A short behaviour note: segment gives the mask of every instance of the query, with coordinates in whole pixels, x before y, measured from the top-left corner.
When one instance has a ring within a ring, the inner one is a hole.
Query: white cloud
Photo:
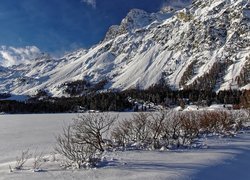
[[[85,3],[93,7],[94,8],[96,8],[96,0],[81,0],[81,2]]]
[[[34,58],[38,57],[41,53],[41,51],[35,46],[28,46],[21,48],[10,47],[4,46],[0,46],[0,65],[6,67],[23,63],[27,64],[31,62]]]

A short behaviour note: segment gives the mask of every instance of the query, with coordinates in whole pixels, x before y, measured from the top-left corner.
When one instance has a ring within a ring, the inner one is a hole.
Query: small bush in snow
[[[106,150],[112,148],[117,149],[161,149],[170,148],[191,147],[195,140],[202,135],[210,134],[229,135],[233,134],[241,128],[245,119],[249,117],[248,114],[240,111],[199,111],[187,112],[165,111],[154,113],[137,113],[132,118],[123,120],[116,123],[116,125],[111,131],[111,127],[118,117],[107,114],[96,114],[94,113],[83,115],[76,119],[73,124],[64,129],[63,133],[57,137],[57,144],[56,151],[68,159],[70,166],[74,165],[76,168],[85,167],[95,167],[100,161],[100,155]],[[104,139],[105,135],[110,135],[112,136],[108,139]]]
[[[118,146],[126,147],[127,145],[128,144],[132,142],[134,138],[133,137],[133,126],[131,122],[131,121],[126,119],[118,123],[117,126],[112,130],[111,135],[115,145]]]
[[[181,112],[177,117],[180,124],[179,135],[178,139],[178,143],[177,146],[182,145],[188,145],[192,143],[193,141],[193,139],[197,138],[199,134],[199,125],[197,117],[200,116],[193,112],[189,112],[185,113]]]
[[[74,164],[76,168],[86,167],[84,168],[95,166],[99,160],[99,155],[103,153],[106,147],[105,146],[104,136],[107,134],[110,128],[118,118],[117,116],[112,116],[107,113],[88,113],[90,114],[85,114],[75,119],[73,124],[65,128],[62,134],[57,137],[57,146],[55,149],[58,153],[64,156],[69,161],[69,165],[73,166]]]
[[[133,136],[134,141],[138,142],[147,143],[147,142],[150,137],[150,128],[149,130],[150,122],[150,115],[146,113],[141,113],[134,115],[132,119],[131,119],[133,126]]]
[[[29,153],[29,149],[28,149],[24,151],[22,151],[22,152],[19,158],[19,156],[16,157],[16,161],[15,170],[21,170],[26,162],[27,162],[28,159],[31,158],[32,154]]]
[[[150,132],[149,128],[150,124],[150,118],[149,120],[150,114],[148,113],[139,113],[134,115],[131,119],[127,119],[120,122],[119,123],[117,127],[112,130],[111,134],[113,139],[118,146],[122,146],[125,147],[129,146],[133,144],[139,148],[143,148],[148,142],[150,139]]]
[[[200,124],[200,126],[199,124],[202,133],[215,133],[220,134],[227,133],[232,130],[233,125],[236,123],[235,120],[234,118],[233,120],[233,114],[229,111],[204,111],[199,114],[198,120]]]
[[[199,111],[187,112],[165,111],[155,113],[140,113],[133,116],[133,118],[124,120],[119,123],[113,130],[111,134],[114,141],[119,146],[143,149],[148,148],[159,149],[164,146],[165,147],[174,147],[187,146],[192,144],[196,138],[203,134],[214,133],[224,135],[229,135],[242,128],[242,121],[246,116],[245,114],[232,112],[228,111]]]
[[[74,166],[79,169],[83,164],[91,160],[94,156],[97,151],[97,149],[92,146],[87,144],[83,144],[75,139],[75,133],[71,126],[69,126],[63,130],[63,134],[59,135],[57,138],[57,145],[55,149],[55,151],[62,155],[63,156],[68,160],[66,166]]]
[[[96,149],[102,152],[105,150],[104,145],[105,145],[104,138],[105,133],[109,133],[107,132],[111,129],[110,128],[114,123],[117,120],[118,116],[112,116],[108,113],[91,113],[84,115],[80,116],[76,119],[75,120],[73,126],[72,124],[72,128],[74,131],[74,135],[75,141],[79,142],[81,144],[87,144],[92,146]]]
[[[149,121],[148,126],[151,142],[152,145],[154,149],[158,149],[162,147],[162,145],[160,141],[164,135],[165,132],[163,127],[164,127],[165,122],[168,115],[168,113],[162,111],[161,113],[157,114],[152,114],[150,115],[151,121]]]
[[[35,152],[33,156],[34,160],[33,158],[33,167],[32,167],[35,172],[41,171],[41,167],[44,163],[44,154],[42,152],[40,153]]]

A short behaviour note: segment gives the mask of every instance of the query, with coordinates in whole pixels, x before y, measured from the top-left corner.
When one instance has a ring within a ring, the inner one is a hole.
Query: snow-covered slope
[[[122,90],[132,88],[147,88],[154,84],[161,82],[167,83],[174,88],[189,88],[219,90],[233,88],[250,88],[250,4],[248,0],[212,0],[208,1],[198,0],[193,0],[192,4],[188,7],[177,11],[162,11],[150,14],[142,10],[134,9],[130,11],[126,17],[122,20],[120,25],[112,26],[107,33],[103,41],[87,50],[79,50],[58,59],[54,59],[48,56],[43,56],[32,61],[27,65],[20,64],[16,66],[0,68],[0,92],[11,92],[17,94],[33,94],[40,89],[45,89],[54,95],[59,96],[64,94],[65,83],[80,80],[85,80],[92,83],[96,83],[106,79],[108,82],[105,88],[116,89]]]

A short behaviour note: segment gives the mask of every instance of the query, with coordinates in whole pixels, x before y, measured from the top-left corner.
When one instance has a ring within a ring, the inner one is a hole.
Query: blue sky
[[[166,0],[0,0],[0,46],[2,45],[18,47],[34,45],[41,49],[43,51],[54,54],[58,54],[82,47],[87,48],[103,39],[106,32],[110,25],[117,24],[124,18],[130,9],[135,8],[143,9],[149,12],[153,12],[158,11]]]

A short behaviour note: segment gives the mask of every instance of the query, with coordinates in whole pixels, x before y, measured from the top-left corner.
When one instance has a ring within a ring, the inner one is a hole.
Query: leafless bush
[[[93,146],[86,144],[82,144],[77,142],[74,136],[75,136],[74,133],[75,133],[71,127],[72,126],[69,126],[63,130],[63,134],[59,135],[57,138],[57,145],[55,149],[55,151],[67,158],[68,162],[67,162],[66,166],[71,166],[75,165],[78,169],[85,163],[93,158],[95,153],[96,153],[97,149],[96,150]]]
[[[149,131],[150,120],[149,119],[149,114],[147,113],[138,113],[140,114],[135,114],[131,120],[131,122],[133,125],[133,131],[134,141],[144,143],[148,140],[150,132]]]
[[[95,166],[98,160],[97,156],[103,152],[104,152],[105,148],[104,135],[108,132],[110,128],[118,117],[119,116],[112,116],[107,113],[88,113],[90,114],[85,114],[75,119],[73,124],[68,126],[69,127],[64,128],[63,133],[57,137],[57,145],[55,149],[57,152],[65,157],[70,161],[70,165],[75,164],[77,168],[84,167]]]
[[[131,119],[127,119],[120,122],[117,127],[113,129],[112,133],[112,137],[115,142],[119,144],[117,145],[125,147],[130,146],[135,143],[137,144],[137,148],[149,148],[153,147],[155,149],[159,149],[164,145],[169,144],[169,140],[173,137],[178,133],[175,125],[177,125],[176,121],[168,117],[172,116],[172,111],[163,111],[158,113],[139,113],[134,115]]]
[[[32,153],[29,152],[29,149],[28,149],[24,151],[23,150],[20,157],[16,157],[16,164],[14,169],[17,170],[22,170],[25,163],[31,158],[32,158]],[[39,155],[36,151],[33,155],[33,162],[32,169],[35,171],[39,171],[42,169],[40,169],[44,162],[44,157],[43,153],[39,153]],[[13,170],[11,166],[9,166],[10,172],[13,172]]]
[[[150,133],[150,137],[152,140],[152,144],[153,148],[157,149],[161,148],[162,145],[161,140],[164,135],[164,124],[166,120],[166,117],[171,113],[169,113],[166,111],[161,111],[160,113],[150,114],[150,117],[151,119],[148,125],[149,133]]]
[[[24,151],[23,150],[20,157],[16,157],[16,162],[15,169],[17,170],[21,170],[26,162],[27,162],[28,159],[31,158],[32,154],[29,153],[29,149],[28,149]]]
[[[232,113],[231,113],[228,111],[221,111],[219,115],[220,127],[219,131],[223,133],[224,132],[230,132],[228,131],[232,130],[234,123],[235,125],[235,120],[233,118]]]
[[[196,114],[188,113],[183,113],[171,111],[163,111],[156,113],[141,113],[134,115],[132,119],[122,121],[117,127],[113,129],[112,134],[113,139],[120,145],[124,146],[130,145],[134,143],[139,143],[143,148],[148,147],[153,147],[154,149],[158,149],[164,146],[174,145],[178,146],[183,145],[190,144],[194,138],[198,136],[199,132],[199,124],[194,118]]]
[[[98,154],[100,154],[107,148],[106,141],[113,147],[135,148],[146,149],[151,148],[158,149],[164,146],[170,148],[172,147],[177,148],[181,146],[188,146],[193,143],[195,139],[204,134],[215,133],[223,135],[227,135],[234,131],[239,130],[244,119],[249,118],[247,113],[232,111],[199,111],[187,112],[165,111],[154,113],[140,113],[136,114],[131,118],[118,122],[111,132],[110,129],[117,118],[117,116],[111,116],[108,114],[88,114],[81,116],[75,120],[73,124],[64,129],[63,133],[57,137],[57,146],[56,151],[66,157],[71,163],[73,162],[77,164],[77,168],[84,167],[87,162],[93,166],[94,166],[98,160]],[[110,134],[112,136],[108,139],[104,139],[105,134]]]
[[[200,115],[199,120],[200,126],[202,133],[206,133],[206,134],[214,132],[217,128],[217,118],[215,113],[213,112],[205,111]]]
[[[107,113],[90,113],[85,115],[79,116],[77,119],[76,118],[72,127],[75,132],[74,137],[75,137],[75,141],[79,143],[80,144],[88,144],[92,146],[98,150],[102,152],[104,151],[104,136],[110,129],[110,128],[114,123],[117,120],[118,116],[113,116]]]
[[[34,160],[33,161],[33,170],[36,171],[40,171],[41,169],[40,170],[41,167],[44,163],[44,156],[43,152],[39,153],[35,152],[33,156]]]
[[[162,138],[163,139],[165,143],[164,145],[167,146],[175,144],[179,144],[179,140],[181,132],[181,124],[180,113],[178,112],[170,111],[166,117],[162,129],[163,127],[164,134]]]
[[[233,118],[233,114],[229,111],[205,111],[199,114],[199,118],[200,128],[201,128],[203,133],[216,133],[221,134],[229,132],[233,127],[235,123],[235,119]]]
[[[241,113],[235,114],[235,112],[227,111],[199,111],[185,112],[165,111],[155,113],[142,113],[134,115],[133,118],[126,120],[120,122],[117,127],[113,129],[112,136],[116,143],[125,147],[130,145],[134,143],[139,143],[144,146],[142,148],[148,147],[152,147],[156,149],[163,147],[161,146],[169,147],[173,146],[175,147],[186,146],[192,144],[196,138],[203,134],[215,133],[223,135],[229,135],[233,133],[238,130],[241,126],[242,121],[246,116]]]
[[[244,109],[246,110],[237,110],[232,112],[231,114],[235,124],[234,125],[234,130],[237,131],[242,129],[246,127],[244,126],[248,126],[247,125],[246,123],[250,121],[250,113],[249,109]]]
[[[117,144],[118,142],[118,146],[122,146],[125,147],[134,143],[138,143],[143,146],[147,144],[150,139],[150,132],[149,128],[150,124],[150,118],[149,120],[150,114],[146,113],[139,113],[134,115],[133,116],[131,119],[128,119],[121,121],[117,127],[113,129],[112,133],[111,131],[112,138]]]
[[[193,141],[193,139],[198,137],[199,133],[199,123],[197,118],[198,116],[198,114],[194,112],[187,112],[179,114],[179,121],[181,125],[181,131],[180,135],[181,141],[181,145],[191,144]]]
[[[162,125],[158,127],[161,127],[160,131],[162,135],[159,137],[161,137],[161,141],[159,142],[165,142],[160,144],[162,145],[160,146],[177,146],[177,147],[185,145],[192,143],[193,139],[197,137],[199,133],[199,126],[196,118],[196,114],[192,112],[181,112],[170,111],[166,112],[163,113],[167,114],[164,116],[161,112],[161,116],[164,117],[161,122]]]
[[[246,118],[246,122],[250,122],[250,108],[249,108],[245,110]]]
[[[117,145],[118,146],[126,147],[128,144],[134,141],[133,132],[133,123],[132,125],[131,120],[123,120],[112,130],[111,135],[111,136],[113,140]]]

